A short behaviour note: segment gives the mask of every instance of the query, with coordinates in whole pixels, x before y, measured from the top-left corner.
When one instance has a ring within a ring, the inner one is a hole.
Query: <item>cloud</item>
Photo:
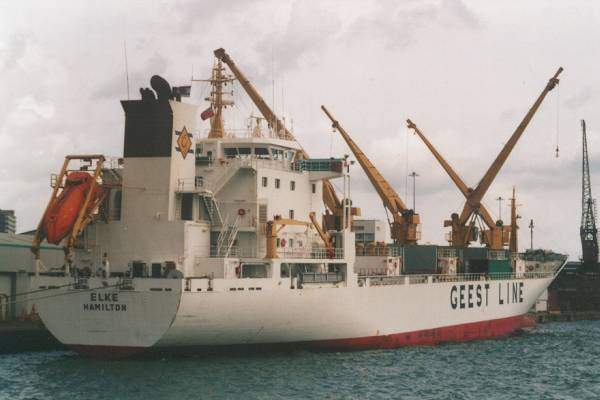
[[[315,0],[311,1],[294,1],[286,18],[287,23],[263,37],[255,47],[260,60],[273,60],[278,74],[283,74],[290,70],[298,67],[302,63],[314,64],[318,61],[319,55],[323,54],[328,45],[334,40],[336,35],[341,30],[341,22],[339,17],[331,13],[329,9],[325,8],[322,2]]]
[[[351,24],[347,30],[346,35],[353,40],[367,37],[385,41],[388,47],[395,49],[405,47],[417,41],[423,29],[431,29],[436,25],[446,29],[478,29],[483,26],[479,18],[460,0],[441,0],[443,1],[425,2],[414,1],[402,2],[377,2],[371,10]]]
[[[0,72],[4,73],[13,68],[25,53],[27,45],[27,40],[24,34],[19,33],[15,33],[9,37],[7,43],[0,43]]]
[[[568,97],[564,102],[565,106],[572,110],[577,110],[586,105],[593,99],[593,92],[589,86],[585,86],[580,90]]]

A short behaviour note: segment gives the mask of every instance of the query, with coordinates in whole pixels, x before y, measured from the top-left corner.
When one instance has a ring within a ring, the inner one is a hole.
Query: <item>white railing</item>
[[[197,186],[196,179],[194,178],[178,178],[177,181],[177,186],[176,191],[179,192],[194,192],[197,190]]]
[[[277,253],[280,258],[295,259],[344,259],[344,254],[343,249],[339,248],[329,249],[325,247],[317,247],[313,246],[312,248],[278,248]]]
[[[282,259],[344,259],[343,249],[338,248],[334,249],[328,249],[324,247],[314,247],[310,248],[277,248],[277,256]],[[265,256],[264,251],[260,255],[256,249],[257,248],[233,246],[229,249],[228,257],[237,258],[261,258]],[[218,246],[211,246],[210,257],[215,258],[221,258],[225,256]]]
[[[255,248],[234,246],[230,246],[227,256],[233,258],[258,258],[257,252]],[[210,258],[222,258],[226,256],[223,254],[223,250],[218,246],[211,246],[210,253]]]
[[[366,276],[359,276],[358,281],[360,286],[374,286],[412,284],[424,284],[429,283],[452,282],[484,281],[503,280],[536,279],[550,278],[554,276],[554,272],[531,272],[521,273],[511,272],[509,273],[470,274],[438,275],[411,275],[389,276],[374,275]]]
[[[356,256],[383,256],[398,257],[402,256],[402,248],[398,247],[386,246],[387,247],[377,246],[370,247],[367,245],[363,247],[356,247]]]

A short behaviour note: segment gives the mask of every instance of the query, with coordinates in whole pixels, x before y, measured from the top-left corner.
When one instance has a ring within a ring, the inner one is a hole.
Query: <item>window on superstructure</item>
[[[293,247],[294,243],[294,239],[292,238],[290,238],[289,241],[289,247]]]
[[[245,158],[249,156],[250,156],[251,152],[251,148],[247,148],[243,147],[245,148],[238,148],[237,150],[240,157]]]
[[[224,154],[226,158],[232,158],[236,157],[238,153],[236,148],[224,148]]]
[[[274,160],[284,159],[284,152],[282,149],[272,148],[271,147],[271,152]]]
[[[258,157],[257,158],[265,159],[269,159],[270,157],[268,148],[258,147],[257,146],[254,150],[254,154]]]
[[[293,220],[294,218],[294,210],[289,210],[289,218]]]
[[[268,183],[268,178],[266,177],[262,177],[262,185],[263,187],[267,187]]]
[[[281,179],[277,178],[275,180],[275,188],[278,189],[280,188],[280,180]]]
[[[315,194],[316,192],[316,184],[314,183],[312,183],[312,193]]]
[[[265,204],[260,204],[259,207],[259,222],[262,223],[266,223],[267,221],[267,205]]]
[[[293,191],[294,191],[296,186],[295,181],[290,181],[290,190]]]

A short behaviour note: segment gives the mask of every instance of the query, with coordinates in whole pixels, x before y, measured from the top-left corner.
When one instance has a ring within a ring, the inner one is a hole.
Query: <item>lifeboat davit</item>
[[[70,233],[76,221],[78,215],[92,186],[94,178],[89,173],[83,172],[70,172],[67,176],[64,189],[49,208],[44,218],[43,225],[47,241],[53,244],[57,244]],[[102,189],[96,185],[95,192],[90,205],[94,203],[93,199],[101,193]]]

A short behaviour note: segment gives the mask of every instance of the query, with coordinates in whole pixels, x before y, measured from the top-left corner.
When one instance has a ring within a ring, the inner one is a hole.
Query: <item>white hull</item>
[[[553,274],[542,277],[522,279],[410,283],[399,281],[388,286],[365,282],[362,287],[328,287],[292,289],[283,284],[268,288],[269,279],[243,279],[229,282],[237,289],[231,292],[226,279],[216,285],[212,291],[207,290],[208,279],[193,279],[186,285],[186,280],[152,279],[133,279],[134,290],[120,290],[116,288],[91,289],[103,287],[102,278],[92,278],[88,280],[89,289],[55,289],[56,295],[63,291],[70,294],[47,298],[39,304],[39,314],[50,331],[64,344],[75,347],[160,348],[295,343],[319,343],[344,346],[381,347],[424,342],[413,338],[404,343],[393,339],[396,335],[434,330],[430,332],[434,342],[475,339],[479,337],[461,337],[459,332],[444,340],[448,332],[434,332],[438,329],[475,325],[492,321],[509,321],[497,333],[489,332],[482,337],[502,335],[522,326],[518,317],[525,315],[553,279]],[[38,278],[40,286],[54,280],[53,285],[65,284],[69,278]],[[116,284],[117,279],[110,279],[108,285]]]

